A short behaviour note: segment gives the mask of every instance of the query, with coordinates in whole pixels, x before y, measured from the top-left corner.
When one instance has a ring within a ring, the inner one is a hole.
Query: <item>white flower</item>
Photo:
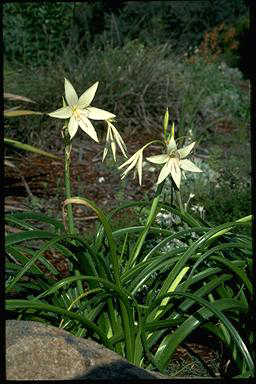
[[[112,123],[111,119],[106,121],[108,125],[107,135],[106,138],[106,145],[103,152],[103,158],[102,160],[103,162],[107,154],[110,145],[113,155],[115,162],[116,160],[116,143],[117,143],[123,154],[127,159],[126,150],[127,152],[126,146],[121,136],[117,130]]]
[[[142,180],[142,169],[143,151],[144,147],[139,150],[124,163],[120,166],[117,168],[120,169],[124,167],[124,166],[129,165],[127,169],[122,173],[121,178],[122,179],[126,176],[131,169],[137,165],[137,170],[139,179],[139,183],[141,186]]]
[[[155,164],[164,164],[164,165],[160,172],[157,182],[159,184],[170,174],[178,189],[180,188],[181,176],[181,169],[193,172],[201,172],[203,171],[199,168],[189,160],[184,158],[190,153],[196,143],[194,142],[185,147],[178,149],[175,141],[173,135],[172,136],[167,146],[167,153],[159,155],[153,156],[148,157],[147,160]]]
[[[65,78],[65,98],[67,102],[68,106],[63,107],[49,114],[49,116],[64,119],[70,118],[68,126],[68,129],[71,139],[75,136],[78,126],[94,140],[98,142],[97,134],[92,124],[89,119],[96,120],[106,120],[115,117],[115,115],[111,113],[104,110],[98,108],[92,107],[90,105],[95,95],[98,85],[98,81],[94,84],[88,89],[78,98],[77,94],[71,83]]]
[[[127,175],[130,170],[136,166],[139,179],[139,183],[141,186],[142,182],[142,177],[143,157],[143,150],[148,146],[158,141],[154,140],[146,144],[141,148],[132,156],[124,163],[120,166],[117,168],[120,169],[126,166],[128,166],[128,168],[122,173],[121,178],[122,179]]]

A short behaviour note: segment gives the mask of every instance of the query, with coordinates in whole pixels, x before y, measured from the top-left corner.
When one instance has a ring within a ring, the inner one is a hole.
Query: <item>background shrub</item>
[[[43,63],[54,59],[64,51],[71,50],[72,54],[87,54],[89,49],[93,46],[103,49],[107,43],[113,47],[120,46],[130,40],[139,39],[143,44],[150,45],[161,44],[171,41],[176,51],[183,52],[189,49],[192,50],[200,44],[204,37],[205,32],[209,32],[221,23],[225,23],[225,32],[235,30],[237,40],[242,44],[246,43],[244,36],[248,30],[248,9],[244,0],[228,0],[224,2],[219,0],[207,1],[151,1],[147,2],[143,1],[121,2],[110,4],[106,2],[74,2],[49,4],[45,2],[29,3],[5,3],[3,10],[4,44],[4,54],[7,60],[29,65]],[[223,42],[227,56],[232,50],[229,44]]]

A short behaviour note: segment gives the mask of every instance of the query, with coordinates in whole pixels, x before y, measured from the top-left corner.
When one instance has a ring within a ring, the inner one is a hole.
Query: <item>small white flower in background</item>
[[[88,89],[78,98],[77,94],[71,83],[65,78],[65,98],[67,102],[68,106],[65,106],[49,114],[49,116],[64,119],[70,118],[68,125],[68,130],[71,139],[74,137],[78,129],[78,126],[94,140],[98,142],[97,134],[92,124],[89,119],[96,120],[106,120],[115,117],[115,115],[111,113],[104,110],[98,108],[92,107],[90,105],[95,95],[98,85],[98,81],[94,84]]]
[[[99,177],[98,180],[99,183],[103,183],[105,180],[105,178],[103,177]]]
[[[114,160],[116,161],[116,143],[117,143],[123,154],[127,159],[126,150],[127,152],[126,146],[121,136],[117,130],[112,123],[112,119],[107,119],[109,120],[106,120],[108,126],[106,138],[106,145],[103,152],[103,158],[102,160],[103,162],[108,152],[109,146],[111,146],[111,148]]]
[[[155,172],[156,168],[154,167],[150,167],[149,166],[148,171],[152,173]]]
[[[199,205],[193,205],[191,208],[191,210],[197,213],[198,212],[200,217],[204,219],[204,215],[205,211],[204,207]]]
[[[155,164],[165,164],[160,172],[157,182],[159,185],[168,175],[172,175],[171,176],[176,185],[178,189],[180,188],[181,178],[181,169],[193,172],[202,172],[202,170],[189,160],[184,158],[188,156],[195,144],[194,142],[180,149],[177,149],[176,141],[174,139],[174,123],[172,126],[172,133],[171,137],[168,141],[166,149],[167,153],[159,155],[147,157],[147,160]]]
[[[189,202],[191,202],[189,201],[195,197],[195,194],[191,193],[190,194],[186,203],[184,203],[184,207],[186,211],[187,210]]]

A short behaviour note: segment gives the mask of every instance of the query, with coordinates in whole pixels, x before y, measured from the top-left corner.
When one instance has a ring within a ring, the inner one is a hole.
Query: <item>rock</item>
[[[79,338],[74,336],[62,329],[32,321],[28,321],[6,320],[6,376],[7,380],[46,380],[105,379],[139,379],[143,380],[154,379],[170,379],[170,377],[154,372],[148,371],[131,364],[125,359],[121,357],[116,353],[91,340]]]

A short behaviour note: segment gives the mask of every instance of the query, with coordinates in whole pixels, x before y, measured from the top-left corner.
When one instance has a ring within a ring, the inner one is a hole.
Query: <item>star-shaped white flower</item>
[[[148,157],[147,160],[155,164],[165,164],[161,170],[156,184],[159,184],[170,174],[178,189],[180,188],[181,176],[181,169],[193,172],[202,172],[202,170],[189,160],[184,158],[190,153],[196,143],[194,142],[183,148],[177,150],[177,146],[173,136],[172,136],[167,146],[167,153],[159,155],[153,156]]]
[[[78,126],[94,140],[98,142],[97,134],[92,124],[89,119],[96,120],[106,120],[115,117],[115,115],[111,113],[104,110],[98,108],[92,107],[90,105],[95,95],[98,85],[98,81],[94,84],[88,89],[78,98],[77,94],[71,83],[65,78],[65,98],[67,102],[68,106],[63,107],[49,114],[49,116],[64,119],[70,118],[68,126],[68,129],[71,139],[74,137],[78,129]]]
[[[112,151],[114,160],[116,161],[116,143],[117,143],[123,154],[127,159],[126,150],[127,152],[126,146],[121,136],[117,130],[112,123],[111,119],[106,121],[108,126],[107,134],[106,139],[106,145],[103,152],[103,158],[102,160],[103,162],[106,156],[110,145]]]

